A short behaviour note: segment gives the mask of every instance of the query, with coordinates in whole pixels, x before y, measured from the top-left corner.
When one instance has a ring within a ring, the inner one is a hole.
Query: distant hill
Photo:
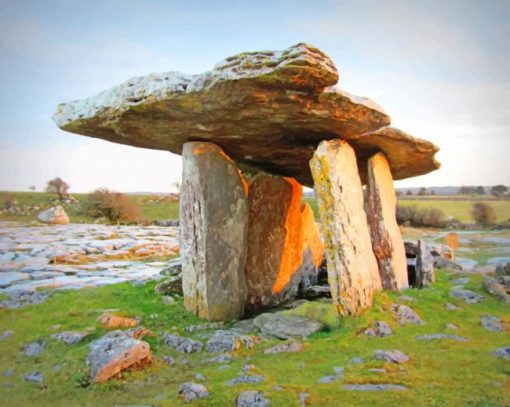
[[[462,186],[432,186],[430,187],[426,187],[427,191],[434,191],[436,195],[457,195],[459,190]],[[420,189],[420,187],[415,187],[411,188],[396,188],[396,191],[405,194],[408,190],[412,190],[413,195],[416,195]],[[483,186],[485,194],[490,194],[490,189],[491,191],[492,186]],[[474,186],[475,188],[478,186]]]

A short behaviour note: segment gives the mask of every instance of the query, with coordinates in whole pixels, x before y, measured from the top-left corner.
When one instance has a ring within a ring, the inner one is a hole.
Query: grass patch
[[[338,326],[332,323],[329,330],[317,334],[306,340],[304,352],[291,354],[265,355],[262,350],[275,344],[277,340],[259,343],[252,351],[236,351],[234,362],[225,370],[218,370],[218,365],[204,362],[212,355],[205,352],[184,356],[191,362],[188,368],[179,363],[170,368],[156,358],[163,354],[171,355],[177,360],[183,356],[164,346],[159,336],[147,338],[155,355],[155,362],[147,368],[124,373],[122,378],[111,380],[104,384],[81,388],[80,381],[86,373],[85,359],[90,341],[106,333],[96,320],[104,309],[119,309],[127,315],[141,316],[143,325],[158,333],[163,330],[175,331],[182,334],[184,327],[202,321],[185,311],[181,301],[166,307],[153,292],[154,282],[137,288],[127,283],[77,291],[58,292],[44,304],[13,310],[0,311],[0,327],[15,331],[14,336],[0,342],[0,371],[15,367],[13,377],[1,377],[0,395],[3,405],[39,406],[44,405],[120,405],[147,404],[161,406],[183,405],[177,396],[179,384],[194,380],[195,373],[203,373],[207,379],[205,384],[212,396],[193,405],[231,406],[241,390],[252,389],[262,390],[275,406],[298,406],[298,393],[305,392],[310,394],[308,402],[313,405],[339,405],[376,406],[412,405],[427,406],[450,405],[501,406],[510,404],[510,364],[491,355],[495,348],[509,345],[508,334],[486,332],[479,324],[481,314],[495,315],[508,319],[509,307],[486,295],[481,289],[481,276],[471,276],[467,288],[485,294],[486,300],[480,304],[466,305],[447,296],[454,276],[440,270],[437,274],[438,282],[432,287],[421,290],[410,289],[402,293],[416,299],[410,305],[427,323],[422,326],[398,326],[389,310],[400,294],[391,292],[377,294],[374,308],[358,318],[343,318]],[[403,392],[365,393],[343,391],[344,383],[390,383],[406,385],[410,390]],[[82,329],[93,326],[96,332],[81,343],[70,347],[49,338],[50,334],[64,330]],[[371,359],[374,349],[399,349],[411,356],[412,361],[401,368]],[[225,382],[239,374],[245,364],[255,365],[249,373],[262,375],[266,378],[261,384],[226,386]],[[393,327],[395,334],[385,338],[368,338],[362,332],[376,319],[384,320]],[[417,335],[440,332],[452,333],[469,338],[469,342],[436,341],[422,342],[415,340]],[[46,342],[45,350],[39,358],[26,358],[21,353],[21,346],[43,337]],[[292,312],[319,315],[327,321],[331,316],[324,304],[314,302]],[[334,366],[345,366],[344,378],[330,384],[316,384],[319,378],[333,373]],[[44,387],[24,382],[24,375],[38,370],[45,375]],[[443,305],[450,301],[462,307],[461,311],[448,311]],[[347,362],[354,357],[364,357],[363,365],[352,365]],[[387,373],[368,372],[369,368],[387,368]],[[445,328],[449,322],[460,327],[455,331]],[[54,324],[62,325],[57,330],[51,328]],[[274,389],[275,384],[282,386],[283,390]]]

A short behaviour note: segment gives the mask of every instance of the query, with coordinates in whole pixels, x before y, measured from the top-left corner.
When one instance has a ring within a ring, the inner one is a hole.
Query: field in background
[[[426,208],[434,208],[442,210],[447,218],[452,217],[464,223],[472,223],[471,210],[474,202],[484,202],[493,207],[496,215],[496,222],[500,223],[510,219],[510,200],[496,200],[488,196],[483,200],[479,197],[460,196],[446,197],[421,197],[413,196],[412,198],[404,197],[398,200],[398,204],[404,206],[415,206],[421,209]],[[161,195],[141,195],[129,195],[132,200],[141,206],[144,218],[149,221],[178,218],[178,201],[171,202],[161,199]],[[18,202],[17,206],[43,206],[47,207],[59,204],[55,199],[55,194],[40,192],[0,192],[0,208],[4,207],[4,201],[8,195],[12,195]],[[88,215],[84,210],[87,199],[87,194],[71,194],[80,204],[63,204],[65,209],[73,223],[93,223],[96,219]],[[28,222],[36,220],[37,211],[33,211],[29,216],[19,216],[0,213],[0,220],[6,220]],[[306,197],[302,200],[309,203],[313,210],[317,221],[319,218],[317,203],[315,198]]]

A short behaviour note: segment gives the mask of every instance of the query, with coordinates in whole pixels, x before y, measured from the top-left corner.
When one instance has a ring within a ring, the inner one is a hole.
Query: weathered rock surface
[[[363,309],[372,305],[373,293],[381,289],[381,281],[376,260],[373,251],[364,208],[363,196],[354,150],[343,140],[322,141],[309,164],[311,169],[315,183],[328,266],[328,279],[336,312],[341,315],[357,315]]]
[[[375,152],[382,150],[388,158],[395,180],[418,175],[438,168],[439,164],[432,158],[437,148],[430,143],[415,139],[402,132],[391,128],[374,131],[390,124],[390,118],[373,102],[368,99],[354,96],[332,86],[338,82],[338,73],[332,61],[321,50],[306,44],[298,44],[282,51],[249,52],[230,57],[218,63],[211,71],[196,75],[169,72],[133,78],[120,85],[90,98],[60,105],[54,117],[58,126],[67,131],[129,145],[164,150],[180,154],[184,143],[199,139],[217,144],[245,169],[261,170],[279,175],[295,177],[301,184],[313,186],[308,164],[319,141],[336,138],[352,139],[363,169],[366,165],[366,160]]]
[[[235,332],[229,331],[221,330],[216,332],[215,332],[213,336],[208,340],[205,346],[205,350],[208,352],[229,352],[234,351],[240,349],[242,344],[248,349],[252,348],[254,344],[252,339],[249,336],[241,335]]]
[[[506,347],[504,347],[496,349],[493,353],[494,356],[500,358],[507,360],[510,360],[510,346]]]
[[[264,397],[264,394],[260,391],[247,390],[240,393],[235,402],[236,407],[266,407],[270,405],[270,401]]]
[[[183,172],[180,197],[181,246],[180,251],[183,259],[182,270],[182,280],[185,308],[203,318],[214,321],[222,321],[240,318],[243,314],[246,297],[246,285],[244,273],[246,257],[246,244],[248,225],[248,211],[247,186],[235,164],[219,147],[211,143],[192,142],[184,144],[183,153]]]
[[[405,305],[399,304],[393,304],[392,309],[400,325],[413,324],[421,325],[424,324],[423,320],[409,307]]]
[[[391,171],[387,159],[383,153],[377,153],[368,160],[368,180],[367,184],[368,206],[367,217],[369,221],[373,250],[378,262],[382,285],[385,289],[398,290],[408,288],[407,264],[404,244],[396,218],[396,198]]]
[[[87,362],[91,367],[91,377],[94,382],[103,382],[116,375],[131,366],[141,363],[147,363],[151,361],[152,357],[149,344],[143,341],[137,340],[120,330],[109,332],[100,339],[91,342]]]
[[[38,219],[43,222],[51,224],[66,225],[71,221],[62,206],[56,206],[48,209],[42,212],[38,215]]]
[[[295,276],[301,266],[303,253],[303,241],[301,208],[302,186],[293,179],[264,174],[257,174],[250,184],[248,196],[249,202],[249,220],[247,254],[245,273],[247,288],[247,308],[256,308],[267,307],[282,302],[296,296],[300,280],[300,275]]]
[[[205,386],[198,384],[190,382],[186,382],[180,386],[179,390],[179,394],[183,397],[184,401],[188,402],[192,401],[196,399],[200,399],[208,397],[209,393]]]
[[[487,292],[496,298],[506,303],[510,303],[510,277],[506,276],[497,275],[494,277],[484,276],[483,281],[483,285]]]
[[[42,383],[44,379],[44,376],[39,372],[31,372],[33,373],[29,373],[24,377],[25,381],[33,383]]]
[[[35,357],[40,355],[44,350],[44,348],[45,344],[43,340],[38,340],[38,341],[28,344],[24,346],[23,351],[24,355],[30,357]]]
[[[91,333],[92,332],[84,331],[65,331],[51,335],[51,338],[59,340],[63,342],[67,345],[73,345],[77,343],[82,342],[80,341]]]
[[[425,242],[422,240],[418,240],[417,245],[416,270],[416,287],[421,288],[433,284],[435,281],[433,258],[428,249]]]
[[[390,335],[393,334],[393,331],[389,325],[383,321],[378,320],[374,322],[373,327],[371,327],[365,330],[365,334],[368,336],[373,337],[385,337]]]
[[[486,330],[488,331],[495,332],[502,332],[503,330],[503,326],[504,322],[500,318],[496,316],[486,315],[482,315],[480,321],[481,326]],[[510,329],[510,323],[506,324],[505,323],[506,326],[507,324]]]
[[[406,391],[407,387],[401,385],[391,384],[347,384],[343,386],[344,390],[351,391],[373,392],[374,391]]]
[[[373,355],[375,359],[382,360],[393,363],[399,364],[406,363],[410,359],[408,355],[399,350],[375,350]]]
[[[485,297],[479,294],[467,289],[461,288],[454,288],[450,290],[450,296],[459,299],[463,300],[466,304],[473,304],[481,302],[485,300]]]
[[[302,343],[294,341],[293,341],[288,342],[283,344],[279,344],[265,350],[264,354],[290,353],[301,352],[303,348],[303,347]]]
[[[294,316],[286,316],[279,313],[265,313],[258,316],[254,319],[254,325],[265,335],[282,339],[303,338],[310,336],[310,335],[323,329],[324,325],[317,321],[310,320],[306,318]]]
[[[239,376],[228,381],[227,381],[226,385],[231,386],[237,384],[250,383],[254,384],[261,383],[264,379],[264,377],[260,375],[252,375],[254,376],[246,375],[241,375]]]
[[[163,333],[163,341],[166,345],[171,347],[180,352],[187,353],[193,353],[202,351],[203,344],[199,341],[190,338],[186,338],[173,334]]]
[[[427,341],[434,340],[449,339],[454,341],[463,342],[467,342],[468,340],[469,339],[456,335],[448,334],[436,333],[434,334],[428,334],[417,336],[416,339],[420,341]]]

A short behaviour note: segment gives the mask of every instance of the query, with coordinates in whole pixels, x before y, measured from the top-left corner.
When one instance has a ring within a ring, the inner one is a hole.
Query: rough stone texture
[[[303,347],[302,343],[294,341],[293,341],[288,342],[283,344],[279,344],[265,350],[263,354],[269,354],[288,353],[301,352],[303,348]]]
[[[181,239],[180,252],[183,259],[182,270],[182,280],[185,308],[203,318],[215,321],[221,321],[241,318],[243,314],[246,296],[246,284],[244,275],[248,218],[247,186],[235,164],[219,147],[211,143],[192,142],[184,144],[183,153],[183,172],[180,197],[180,207]]]
[[[82,331],[65,331],[51,335],[51,338],[59,340],[63,342],[67,345],[73,345],[77,343],[82,342],[80,341],[91,333],[91,332],[86,331],[80,332]]]
[[[207,352],[227,352],[234,351],[240,349],[242,344],[248,349],[252,348],[254,344],[252,339],[248,336],[241,335],[235,332],[229,331],[220,330],[215,333],[206,343],[205,348]]]
[[[422,240],[418,240],[417,245],[416,270],[416,287],[421,288],[433,284],[435,281],[433,258],[428,249],[425,242]]]
[[[500,318],[496,316],[486,315],[482,315],[480,321],[480,323],[483,328],[488,331],[495,332],[502,332],[503,330],[503,322]],[[510,322],[508,325],[509,325],[510,328]]]
[[[231,386],[237,384],[251,383],[256,384],[261,383],[264,379],[264,377],[260,375],[248,376],[250,375],[242,375],[227,381],[226,385]]]
[[[375,391],[406,391],[407,387],[401,385],[391,384],[347,384],[343,386],[343,390],[352,391],[372,392]]]
[[[254,325],[265,335],[282,339],[303,338],[308,336],[323,329],[323,324],[317,321],[310,320],[306,318],[294,316],[286,316],[279,313],[265,313],[258,316],[254,319]]]
[[[209,393],[205,386],[198,384],[190,382],[186,382],[180,386],[179,390],[179,394],[183,397],[184,401],[188,402],[192,401],[196,399],[200,399],[208,397]]]
[[[507,360],[510,360],[510,346],[506,347],[504,347],[496,349],[493,353],[494,356],[500,358]]]
[[[270,400],[266,399],[261,391],[257,391],[247,390],[249,391],[244,391],[237,397],[235,402],[236,407],[266,407],[270,405]]]
[[[487,292],[496,298],[506,303],[510,303],[510,278],[499,275],[494,276],[496,277],[484,276],[483,281],[483,285]]]
[[[48,209],[42,212],[38,215],[38,219],[43,222],[51,224],[55,224],[64,225],[69,224],[70,220],[63,207],[59,206],[55,206]]]
[[[163,333],[163,341],[166,345],[171,347],[180,352],[187,353],[193,353],[202,351],[203,344],[200,342],[190,338],[184,338],[177,335],[167,333]]]
[[[298,284],[293,284],[293,275],[300,270],[303,254],[303,241],[301,207],[302,186],[293,179],[258,173],[250,183],[248,196],[249,202],[249,218],[247,256],[245,272],[247,287],[247,308],[258,308],[271,306],[285,301],[296,296],[298,289]]]
[[[367,217],[369,221],[373,250],[378,262],[382,285],[385,289],[398,290],[408,288],[407,264],[403,240],[396,219],[396,198],[391,171],[387,159],[383,153],[377,153],[368,160],[368,180],[367,184],[368,202],[368,210]]]
[[[374,358],[380,360],[385,360],[383,361],[399,364],[405,363],[410,360],[409,356],[399,350],[374,350]]]
[[[324,243],[321,236],[318,225],[315,221],[314,213],[308,202],[301,205],[301,218],[303,238],[303,256],[302,263],[299,270],[301,279],[302,288],[305,289],[317,283],[319,275],[319,270],[324,261]]]
[[[479,294],[467,289],[461,288],[454,288],[450,290],[450,296],[456,298],[463,300],[466,304],[473,304],[481,302],[485,300],[485,297]]]
[[[409,307],[405,305],[399,304],[393,304],[392,309],[395,314],[400,325],[413,324],[422,325],[424,323],[420,317]]]
[[[25,381],[33,383],[42,383],[44,379],[43,375],[39,372],[35,372],[27,374],[24,378],[25,380]]]
[[[43,340],[38,340],[38,341],[28,344],[24,346],[23,351],[24,355],[30,357],[35,357],[40,355],[44,350],[44,346],[45,344]]]
[[[58,126],[67,131],[129,145],[164,150],[180,154],[184,143],[195,140],[210,141],[220,146],[245,169],[260,170],[296,178],[301,184],[312,186],[313,182],[307,165],[319,141],[336,138],[352,139],[363,169],[367,159],[376,151],[384,151],[390,163],[395,180],[426,173],[440,167],[433,157],[438,148],[430,143],[415,139],[404,133],[390,128],[374,131],[390,124],[390,118],[373,101],[351,95],[334,86],[338,80],[338,73],[331,59],[318,49],[306,44],[298,44],[282,51],[248,52],[230,57],[218,63],[211,71],[196,75],[169,72],[133,78],[120,85],[90,98],[60,105],[54,117]]]
[[[116,375],[120,372],[135,364],[151,362],[152,357],[149,344],[143,341],[137,340],[120,330],[109,332],[100,339],[91,342],[87,362],[91,367],[91,377],[94,382],[103,382]]]
[[[383,321],[378,320],[374,322],[373,327],[367,329],[365,332],[366,335],[372,337],[385,337],[390,335],[393,334],[393,331],[389,325]]]
[[[372,306],[373,293],[381,289],[381,281],[376,260],[373,251],[364,208],[363,195],[355,157],[353,149],[343,140],[322,141],[309,164],[314,177],[328,266],[328,279],[336,311],[341,315],[358,315],[364,308]]]

